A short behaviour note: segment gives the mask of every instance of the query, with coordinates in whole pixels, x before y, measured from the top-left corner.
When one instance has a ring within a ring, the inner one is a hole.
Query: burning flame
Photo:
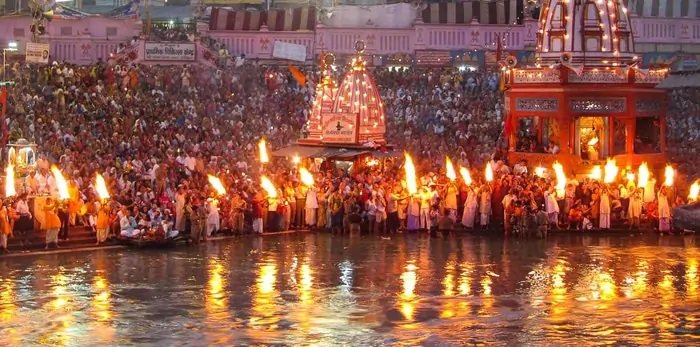
[[[602,170],[600,166],[601,165],[597,165],[593,166],[590,174],[589,177],[594,180],[601,180],[602,176]]]
[[[276,198],[277,196],[277,190],[273,183],[271,182],[269,178],[263,175],[261,178],[261,186],[266,192],[268,196],[268,198]]]
[[[312,173],[304,167],[300,167],[299,169],[299,173],[300,179],[303,184],[308,187],[310,187],[314,185],[314,178]]]
[[[642,162],[642,163],[639,168],[638,173],[638,182],[637,186],[643,188],[647,186],[650,176],[648,166],[646,162]]]
[[[491,162],[488,162],[485,169],[485,178],[487,182],[489,182],[493,181],[494,177],[494,173],[491,164]]]
[[[97,193],[100,200],[105,200],[110,198],[110,195],[108,191],[106,183],[103,177],[103,176],[98,173],[96,175],[95,185],[95,189]]]
[[[544,177],[546,169],[545,168],[541,166],[537,166],[534,170],[534,174],[538,177]]]
[[[565,194],[565,190],[567,182],[567,179],[563,169],[563,165],[556,161],[553,163],[553,167],[557,180],[556,187],[556,193],[558,198],[563,198]]]
[[[301,159],[298,155],[294,155],[292,158],[292,163],[295,165],[299,165],[301,161]]]
[[[216,191],[218,195],[224,195],[226,194],[226,190],[223,184],[219,178],[215,176],[211,175],[208,175],[208,181],[212,187]]]
[[[70,196],[67,182],[61,172],[56,165],[51,166],[51,171],[54,177],[56,184],[58,190],[59,200],[69,200]]]
[[[674,169],[671,165],[667,165],[665,168],[664,174],[665,178],[664,185],[668,187],[674,186],[673,185],[675,173]]]
[[[10,164],[8,164],[6,168],[5,192],[5,197],[11,197],[16,195],[15,184],[14,165]]]
[[[460,173],[465,184],[467,185],[471,185],[472,183],[472,179],[470,175],[470,173],[468,169],[464,167],[460,167]]]
[[[632,182],[632,184],[635,180],[635,176],[636,177],[634,172],[632,171],[628,171],[626,174],[626,178],[628,182]]]
[[[261,163],[268,163],[269,159],[266,146],[266,142],[264,138],[259,141],[258,145],[259,151],[259,159]]]
[[[698,200],[698,196],[700,195],[700,184],[698,180],[697,180],[691,185],[688,197],[690,203]]]
[[[405,159],[404,167],[406,179],[406,183],[408,191],[410,195],[416,194],[418,190],[417,187],[416,170],[412,159],[410,155],[406,152],[404,153]]]
[[[457,176],[453,164],[448,156],[446,156],[446,176],[450,181],[454,182],[457,178]]]
[[[594,146],[599,143],[599,139],[596,135],[596,137],[594,137],[590,140],[589,140],[587,144],[589,145],[587,146]]]
[[[613,183],[615,180],[619,172],[619,168],[617,167],[615,159],[608,159],[606,163],[605,168],[604,183]]]

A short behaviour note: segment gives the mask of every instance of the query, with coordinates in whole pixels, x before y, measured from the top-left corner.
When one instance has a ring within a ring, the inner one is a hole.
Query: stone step
[[[8,249],[13,250],[23,250],[45,248],[45,231],[41,230],[36,230],[31,232],[30,232],[28,236],[21,238],[19,236],[11,237],[8,241]],[[95,235],[90,228],[81,226],[70,227],[68,234],[68,240],[66,241],[59,240],[59,245],[67,247],[80,247],[94,244],[96,240]]]

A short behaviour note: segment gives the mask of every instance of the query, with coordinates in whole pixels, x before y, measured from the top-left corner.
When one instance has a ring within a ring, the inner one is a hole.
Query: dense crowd
[[[684,172],[693,173],[697,174],[697,165],[695,161],[700,153],[700,89],[696,88],[684,88],[670,91],[669,106],[669,111],[667,117],[667,139],[670,156],[673,162],[678,164]]]
[[[99,244],[109,235],[138,236],[155,232],[172,235],[172,231],[209,235],[217,231],[280,230],[291,228],[331,228],[338,231],[360,228],[377,231],[446,228],[459,224],[470,227],[504,224],[507,230],[517,231],[521,224],[537,223],[538,212],[547,214],[541,225],[581,227],[610,227],[599,216],[612,213],[632,226],[636,209],[628,202],[637,190],[627,186],[610,186],[588,181],[566,187],[566,195],[553,198],[552,180],[522,174],[526,166],[492,162],[496,173],[495,182],[484,182],[477,174],[471,186],[446,180],[443,168],[446,153],[462,166],[481,167],[494,157],[502,132],[503,103],[496,73],[440,69],[391,71],[381,68],[373,72],[388,114],[387,138],[396,148],[409,150],[419,160],[417,167],[421,174],[421,191],[409,197],[399,177],[401,160],[389,160],[356,167],[351,172],[334,169],[328,162],[307,161],[302,164],[312,169],[318,182],[310,188],[300,182],[294,165],[287,159],[277,159],[264,166],[257,159],[257,141],[266,138],[271,149],[287,146],[303,135],[319,71],[304,69],[308,82],[301,86],[285,67],[263,66],[241,60],[241,66],[220,70],[191,66],[76,66],[57,64],[39,68],[16,64],[10,71],[17,84],[10,90],[8,116],[11,141],[23,137],[38,144],[37,168],[24,173],[18,184],[19,196],[11,212],[28,233],[28,195],[56,195],[56,184],[48,168],[55,163],[69,179],[71,197],[68,203],[48,202],[45,229],[52,230],[46,244],[68,237],[68,225],[82,223],[95,229]],[[94,184],[95,172],[104,175],[112,196],[110,204],[100,202]],[[276,199],[260,188],[259,177],[263,173],[270,177],[279,190]],[[221,178],[229,192],[218,197],[207,181],[208,173]],[[658,199],[650,199],[645,206],[659,212]],[[648,212],[649,219],[660,214]]]

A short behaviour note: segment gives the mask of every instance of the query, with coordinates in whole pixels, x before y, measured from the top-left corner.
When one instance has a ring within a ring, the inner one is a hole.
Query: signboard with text
[[[145,60],[152,61],[195,61],[195,52],[196,48],[194,43],[180,43],[176,44],[168,43],[145,43]]]
[[[451,56],[449,51],[425,50],[415,50],[415,57],[416,65],[429,66],[446,66],[451,64]]]
[[[274,58],[278,58],[291,60],[301,62],[306,62],[306,46],[304,45],[295,44],[279,41],[275,41],[274,43],[272,55]]]
[[[45,43],[26,42],[25,52],[26,54],[25,59],[27,63],[36,63],[49,64],[49,44]]]
[[[359,113],[324,113],[321,117],[321,124],[322,130],[321,141],[324,143],[349,144],[354,144],[358,142]]]

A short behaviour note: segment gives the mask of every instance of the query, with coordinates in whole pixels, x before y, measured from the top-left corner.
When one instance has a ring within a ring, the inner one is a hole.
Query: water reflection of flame
[[[10,280],[3,280],[0,289],[0,321],[5,322],[11,321],[15,318],[15,314],[17,307],[15,304],[15,285],[14,281]]]
[[[688,299],[693,299],[697,297],[698,289],[698,275],[697,277],[698,269],[698,260],[695,258],[689,258],[686,265],[685,282],[686,280],[686,295]]]
[[[312,295],[313,277],[311,268],[308,263],[301,264],[300,273],[299,289],[300,295],[300,300],[302,304],[307,305],[312,303]]]
[[[228,292],[224,289],[226,285],[225,272],[224,266],[218,258],[214,257],[209,259],[208,272],[209,279],[207,283],[207,292],[205,298],[205,307],[208,315],[216,317],[223,313],[228,312]]]
[[[417,268],[414,264],[409,262],[406,266],[404,271],[401,276],[403,292],[400,296],[401,302],[401,311],[404,316],[407,320],[413,320],[414,305],[415,293],[414,293],[417,282],[417,277],[416,272]]]
[[[250,324],[253,326],[265,324],[272,324],[276,323],[278,319],[275,313],[276,306],[274,302],[276,295],[277,265],[271,262],[259,264],[255,293],[253,297],[253,306],[252,308],[253,314],[250,319]]]
[[[56,325],[54,330],[47,332],[47,335],[42,335],[40,338],[41,343],[55,345],[68,345],[71,339],[68,333],[74,323],[75,318],[73,314],[73,308],[70,301],[68,300],[69,296],[67,292],[67,277],[61,273],[51,276],[51,283],[54,299],[46,305],[46,307],[51,317],[50,321]]]
[[[455,288],[454,277],[455,264],[452,262],[447,262],[445,266],[445,276],[442,282],[444,287],[443,294],[445,296],[450,297],[455,295],[454,286]]]
[[[93,308],[96,314],[98,321],[102,322],[110,320],[112,316],[111,305],[111,294],[109,289],[109,285],[107,280],[102,274],[97,274],[94,279],[93,287],[96,294],[93,299]]]
[[[473,266],[467,262],[463,262],[460,267],[462,271],[461,271],[459,279],[459,285],[458,283],[460,295],[469,295],[471,292],[471,274],[473,271]]]

